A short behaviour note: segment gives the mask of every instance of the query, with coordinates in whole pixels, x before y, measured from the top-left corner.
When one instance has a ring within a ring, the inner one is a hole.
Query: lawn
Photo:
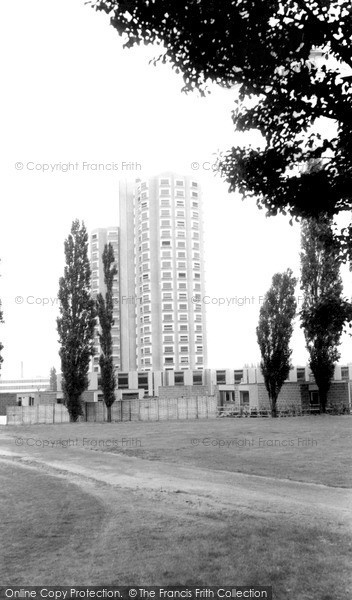
[[[232,511],[215,511],[201,509],[197,504],[185,504],[177,493],[172,498],[161,494],[147,495],[86,482],[83,488],[76,483],[17,465],[0,465],[2,518],[0,522],[1,548],[1,579],[4,585],[203,585],[274,585],[274,599],[303,600],[345,600],[350,572],[351,542],[341,534],[328,532],[324,526],[301,529],[297,523],[281,522],[265,517],[255,518]]]
[[[299,481],[324,484],[329,486],[352,487],[352,474],[351,461],[352,451],[352,416],[319,416],[270,419],[226,419],[190,421],[107,423],[90,423],[1,427],[0,440],[5,435],[14,451],[24,449],[28,452],[46,451],[42,447],[28,446],[27,438],[37,438],[41,440],[77,440],[77,444],[91,450],[113,453],[122,453],[147,459],[225,471],[239,472]],[[16,447],[15,438],[20,436],[24,441],[24,447]]]
[[[93,463],[100,465],[103,472],[115,469],[121,453],[143,459],[135,464],[154,465],[156,470],[164,465],[201,469],[209,473],[209,480],[227,482],[230,471],[326,485],[324,495],[338,486],[346,489],[334,493],[350,493],[352,440],[350,417],[317,416],[313,417],[270,419],[224,419],[203,421],[107,424],[91,423],[2,427],[0,433],[0,450],[14,452],[31,461],[27,466],[17,460],[0,462],[1,548],[0,574],[3,585],[196,585],[204,586],[245,585],[273,585],[275,600],[344,600],[352,594],[351,568],[352,532],[342,513],[316,514],[312,521],[303,516],[304,505],[296,504],[296,514],[283,508],[280,515],[259,497],[263,510],[254,510],[253,506],[215,503],[206,497],[180,490],[152,489],[127,489],[115,483],[107,484],[93,478],[71,475],[64,471],[65,460],[82,461],[92,469]],[[47,466],[32,468],[35,460],[46,461]],[[49,465],[53,459],[62,470],[57,472]]]

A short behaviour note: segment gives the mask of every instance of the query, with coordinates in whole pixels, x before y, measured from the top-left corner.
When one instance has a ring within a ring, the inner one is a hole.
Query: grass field
[[[305,417],[273,420],[232,419],[163,423],[79,424],[1,428],[0,451],[17,453],[22,459],[0,461],[1,539],[1,579],[4,585],[261,585],[273,585],[275,600],[345,600],[352,592],[351,572],[352,536],[350,524],[343,511],[324,508],[320,498],[333,494],[351,494],[351,421],[349,417]],[[123,468],[147,473],[150,481],[158,475],[158,485],[131,490],[115,478]],[[237,471],[276,479],[251,479],[250,484],[258,493],[255,504],[241,490],[241,478],[237,479],[232,498],[225,498]],[[319,485],[289,484],[296,503],[292,505],[283,485],[285,479],[314,483]],[[208,481],[209,495],[198,493],[198,476]],[[178,478],[179,489],[167,488],[167,472]],[[275,485],[283,500],[282,512],[274,502]],[[75,464],[85,466],[88,477],[72,471]],[[66,440],[76,440],[75,446],[63,447]],[[298,438],[317,442],[297,443]]]

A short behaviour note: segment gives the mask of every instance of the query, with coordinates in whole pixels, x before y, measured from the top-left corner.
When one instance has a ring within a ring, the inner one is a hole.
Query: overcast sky
[[[299,227],[290,225],[286,217],[266,218],[250,199],[242,202],[235,194],[228,194],[228,186],[209,169],[217,150],[227,150],[237,140],[230,116],[236,91],[216,88],[205,98],[181,93],[182,79],[165,66],[153,67],[147,63],[155,51],[148,49],[123,50],[121,41],[105,15],[95,12],[81,0],[20,0],[0,4],[1,83],[3,104],[1,130],[3,153],[1,157],[0,282],[5,321],[0,334],[5,347],[2,379],[20,377],[22,360],[25,377],[48,375],[51,365],[60,370],[56,329],[58,280],[64,267],[63,243],[74,218],[84,219],[88,230],[118,224],[118,177],[152,175],[166,170],[195,175],[203,187],[206,254],[206,276],[208,300],[208,341],[209,367],[240,368],[246,363],[256,363],[260,360],[255,331],[259,315],[260,299],[268,289],[273,274],[289,267],[299,276]],[[297,325],[292,344],[294,363],[305,364],[307,359],[302,332]],[[83,163],[117,163],[118,171],[94,171],[83,168]],[[345,336],[341,362],[351,362],[351,340]],[[140,163],[142,171],[122,171],[122,161]],[[45,172],[34,167],[45,163],[60,165],[52,172]],[[64,164],[78,162],[78,168],[64,172]],[[351,295],[350,274],[346,272],[346,294]],[[220,306],[220,298],[233,299]],[[199,163],[199,169],[192,169],[192,163]],[[24,168],[15,168],[20,162]]]

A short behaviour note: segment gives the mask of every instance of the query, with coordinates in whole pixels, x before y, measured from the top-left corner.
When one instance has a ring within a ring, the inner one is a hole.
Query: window
[[[192,187],[197,188],[198,188],[198,183],[194,181],[192,181],[191,184]]]
[[[347,367],[341,367],[341,378],[344,380],[349,380],[349,368]]]
[[[216,383],[219,384],[226,384],[226,371],[224,370],[219,370],[221,371],[216,371]]]
[[[183,332],[188,331],[188,325],[180,325],[179,327],[180,333],[181,331]]]
[[[170,303],[164,303],[163,306],[163,310],[170,311],[174,310],[173,309],[173,305]]]
[[[297,381],[305,381],[306,376],[305,373],[305,368],[297,368]]]
[[[170,221],[171,220],[162,220],[161,223],[161,227],[169,227],[171,226]]]
[[[174,360],[172,357],[165,357],[164,362],[166,364],[173,364]]]
[[[160,186],[166,185],[170,185],[170,180],[165,178],[164,179],[160,179]]]
[[[164,349],[164,353],[167,354],[174,353],[174,347],[172,346],[165,346]]]
[[[187,356],[181,356],[180,361],[181,364],[188,364],[189,362],[189,357]]]
[[[164,282],[166,283],[163,283],[162,289],[165,290],[171,290],[172,288],[172,283],[168,282]]]
[[[196,352],[199,353],[203,352],[203,346],[201,345],[197,345],[196,348]]]
[[[181,279],[185,279],[186,277],[186,273],[184,272],[179,272],[178,274],[178,278]]]
[[[177,258],[185,259],[186,257],[186,252],[184,251],[180,251],[178,252],[177,253]]]
[[[180,314],[179,316],[179,320],[182,321],[188,321],[188,315],[186,314]]]
[[[168,217],[172,216],[170,214],[170,210],[168,209],[162,209],[161,212],[161,216],[164,217]]]
[[[163,330],[166,331],[173,331],[173,325],[164,325],[164,326]]]
[[[176,223],[177,227],[182,227],[182,229],[185,225],[185,221],[182,220],[178,220]]]
[[[164,292],[162,297],[164,301],[165,300],[172,300],[172,293],[170,292]]]
[[[249,407],[249,391],[240,391],[240,406],[243,407]]]
[[[170,207],[170,200],[168,199],[162,198],[160,202],[161,207]]]
[[[182,180],[176,180],[175,183],[176,186],[183,187],[184,185],[184,181]]]
[[[171,314],[164,314],[163,317],[163,321],[172,321],[173,319],[173,315]]]
[[[171,269],[172,267],[172,265],[170,261],[163,261],[162,264],[162,268],[165,269]]]
[[[182,304],[180,303],[178,307],[179,310],[187,310],[188,307],[187,304],[182,303]]]
[[[164,343],[173,343],[174,341],[174,339],[173,335],[165,335],[164,338]]]
[[[180,352],[183,353],[188,353],[189,349],[188,346],[180,346]]]
[[[139,389],[143,389],[148,392],[149,390],[148,379],[148,375],[144,373],[138,373],[138,387]]]
[[[118,381],[117,381],[119,390],[120,389],[128,389],[129,385],[128,384],[128,373],[118,373],[117,375]]]
[[[170,190],[165,188],[166,189],[161,189],[160,192],[160,196],[170,196]]]
[[[184,385],[184,373],[182,372],[175,372],[174,377],[175,385]]]
[[[162,273],[162,278],[165,279],[171,279],[171,273],[170,271],[166,271]]]
[[[171,258],[171,251],[169,251],[163,250],[162,253],[162,258]]]
[[[164,247],[171,246],[171,242],[169,241],[162,241],[162,244],[160,244]]]
[[[198,371],[194,371],[196,372],[193,372],[193,385],[202,385],[203,383],[203,376],[202,372]]]
[[[180,338],[180,342],[183,343],[188,343],[188,335],[181,335]]]

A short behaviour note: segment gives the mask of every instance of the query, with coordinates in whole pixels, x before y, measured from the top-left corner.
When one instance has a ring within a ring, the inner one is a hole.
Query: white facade
[[[146,180],[138,180],[133,184],[120,184],[120,224],[121,228],[120,247],[121,272],[120,283],[122,358],[122,369],[144,371],[204,369],[207,363],[207,349],[205,307],[201,300],[205,293],[204,286],[202,202],[200,186],[192,177],[180,176],[169,172]]]

